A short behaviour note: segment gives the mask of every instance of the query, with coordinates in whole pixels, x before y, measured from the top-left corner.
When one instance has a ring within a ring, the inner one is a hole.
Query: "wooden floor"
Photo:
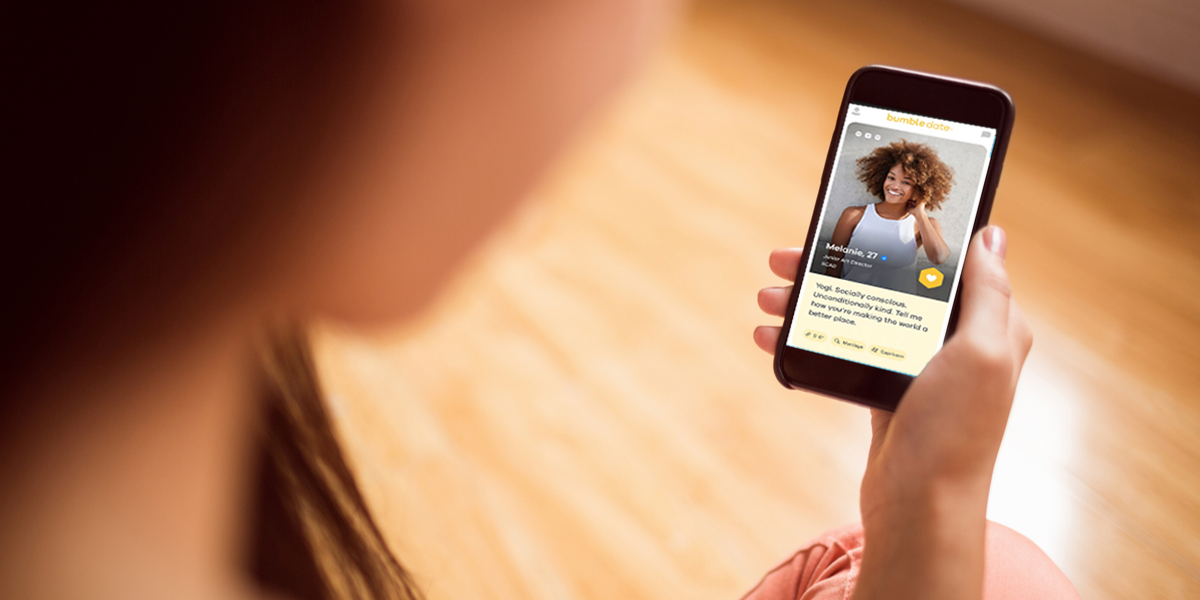
[[[802,243],[844,81],[861,64],[884,63],[994,82],[1010,90],[1018,106],[1017,124],[993,219],[1010,230],[1009,264],[1017,293],[1034,324],[1037,340],[1021,384],[996,473],[989,515],[1034,539],[1060,564],[1086,598],[1198,598],[1200,586],[1200,100],[960,9],[918,0],[856,2],[707,2],[693,7],[679,29],[625,92],[593,124],[506,228],[482,250],[421,322],[369,337],[322,325],[317,335],[320,363],[344,439],[386,533],[431,599],[734,599],[814,533],[857,519],[857,490],[869,438],[867,411],[820,397],[784,390],[774,380],[769,357],[753,344],[757,288],[777,283],[765,265],[770,248]],[[904,42],[884,29],[908,28]]]

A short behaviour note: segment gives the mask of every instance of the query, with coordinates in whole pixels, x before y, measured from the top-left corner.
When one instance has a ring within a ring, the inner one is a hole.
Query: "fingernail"
[[[1003,229],[997,226],[989,226],[983,235],[983,241],[986,248],[1003,259],[1006,255],[1006,235]]]

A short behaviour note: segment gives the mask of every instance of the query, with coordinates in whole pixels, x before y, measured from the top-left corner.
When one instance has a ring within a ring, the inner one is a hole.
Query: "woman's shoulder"
[[[868,207],[873,205],[865,205],[863,206],[852,206],[844,209],[839,219],[839,224],[844,224],[855,228],[863,218],[866,213]]]
[[[864,205],[862,206],[850,206],[843,210],[841,217],[843,219],[851,218],[856,220],[861,218],[865,213],[868,207],[873,205]]]
[[[937,218],[933,217],[928,217],[930,224],[939,231],[941,231],[941,225]],[[914,216],[910,214],[905,218],[913,217],[913,225],[915,229],[919,232],[919,224],[916,220]]]

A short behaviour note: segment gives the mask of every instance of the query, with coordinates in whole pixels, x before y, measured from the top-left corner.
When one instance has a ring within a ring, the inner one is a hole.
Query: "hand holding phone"
[[[776,351],[775,372],[783,386],[813,391],[876,408],[894,411],[905,391],[955,329],[959,308],[960,276],[968,239],[987,223],[1013,121],[1014,107],[1006,93],[992,86],[885,67],[865,67],[854,74],[847,85],[802,256],[799,260]]]
[[[960,323],[956,334],[930,361],[908,389],[894,414],[886,410],[872,409],[872,441],[861,491],[861,508],[866,544],[855,599],[908,597],[937,598],[977,597],[982,582],[985,517],[990,480],[1020,371],[1033,339],[1028,324],[1011,296],[1003,260],[1007,245],[1003,230],[990,226],[974,236],[964,264]],[[772,271],[787,279],[798,270],[804,253],[797,248],[772,252],[770,263]],[[759,293],[759,305],[768,315],[783,316],[790,293],[786,288],[766,288]],[[756,343],[767,352],[775,351],[781,330],[777,327],[758,327],[754,334]]]
[[[1012,102],[1004,92],[991,86],[883,67],[867,67],[856,72],[847,85],[804,249],[777,251],[770,258],[773,272],[796,283],[790,288],[767,288],[758,294],[761,309],[784,319],[783,327],[759,327],[754,334],[759,347],[775,353],[775,373],[785,387],[805,389],[872,407],[873,436],[860,500],[866,542],[854,598],[978,598],[983,582],[987,498],[992,474],[1021,367],[1032,343],[1029,326],[1012,300],[1004,264],[1006,240],[1002,229],[986,226],[1013,120]]]

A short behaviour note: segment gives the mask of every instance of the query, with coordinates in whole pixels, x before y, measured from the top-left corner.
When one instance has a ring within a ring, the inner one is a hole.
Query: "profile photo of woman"
[[[836,224],[831,241],[836,246],[854,248],[876,254],[845,261],[841,251],[831,250],[826,275],[900,291],[915,290],[917,251],[923,247],[929,260],[936,265],[944,262],[951,254],[938,220],[927,215],[927,211],[940,209],[953,184],[953,172],[928,145],[902,140],[877,148],[857,160],[857,176],[871,194],[883,200],[876,203],[845,208]]]

